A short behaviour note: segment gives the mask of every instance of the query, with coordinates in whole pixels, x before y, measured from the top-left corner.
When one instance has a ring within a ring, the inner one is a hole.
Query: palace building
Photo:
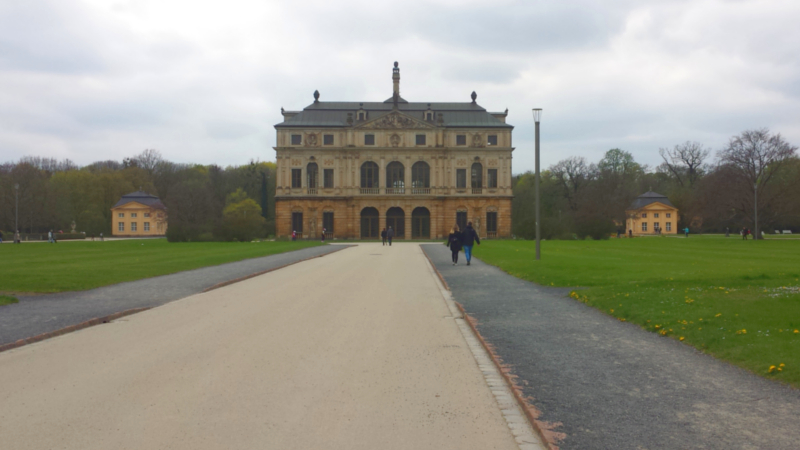
[[[321,102],[319,92],[314,91],[314,102],[300,111],[282,111],[284,121],[275,125],[277,138],[276,229],[278,237],[288,237],[296,230],[298,236],[318,239],[324,228],[329,238],[350,239],[378,239],[382,228],[393,227],[396,239],[445,239],[454,223],[463,228],[469,220],[482,238],[511,237],[512,126],[505,121],[508,112],[489,112],[476,103],[476,93],[472,93],[470,102],[408,102],[400,96],[400,73],[396,61],[392,75],[394,95],[382,102]]]
[[[167,209],[158,197],[142,191],[138,191],[123,196],[111,209],[112,217],[112,236],[121,237],[165,236],[167,229]]]

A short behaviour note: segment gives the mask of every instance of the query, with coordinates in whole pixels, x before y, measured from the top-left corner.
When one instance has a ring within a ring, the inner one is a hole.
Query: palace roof
[[[276,128],[287,127],[342,127],[357,126],[364,122],[355,120],[359,111],[367,112],[367,122],[392,112],[395,107],[393,101],[383,102],[324,102],[316,101],[299,112],[286,112],[284,122],[275,125]],[[514,128],[498,119],[484,108],[475,103],[466,102],[462,103],[418,103],[404,102],[401,98],[397,105],[396,110],[421,121],[425,121],[425,112],[433,112],[434,118],[430,125],[450,127]],[[348,112],[353,120],[352,124],[347,124]],[[437,122],[441,113],[442,123]]]
[[[661,203],[667,206],[674,207],[667,197],[661,194],[651,191],[649,191],[637,197],[637,198],[628,208],[628,210],[637,210],[656,202]]]
[[[142,191],[137,191],[132,193],[124,195],[121,198],[112,208],[114,208],[133,202],[139,203],[148,206],[159,209],[166,209],[165,205],[160,200],[158,197],[152,195]]]

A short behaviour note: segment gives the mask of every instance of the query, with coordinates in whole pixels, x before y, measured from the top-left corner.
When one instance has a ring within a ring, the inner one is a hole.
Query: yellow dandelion
[[[682,335],[679,339],[681,341],[683,341],[685,339]]]
[[[778,366],[781,367],[785,367],[785,365],[786,364],[782,363]]]
[[[796,329],[792,332],[794,332],[794,334],[799,334],[800,332],[800,330]]]
[[[719,317],[723,314],[721,313],[719,313],[715,315],[715,317]]]
[[[614,311],[614,309],[610,309],[610,312],[613,313]]]
[[[771,373],[775,371],[776,367],[777,366],[771,365],[768,370],[768,373]]]

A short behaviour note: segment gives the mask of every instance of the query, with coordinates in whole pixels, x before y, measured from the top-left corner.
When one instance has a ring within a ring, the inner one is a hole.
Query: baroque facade
[[[511,237],[511,220],[512,126],[505,122],[507,112],[489,112],[476,103],[476,93],[472,93],[472,102],[454,103],[412,103],[401,98],[399,89],[400,73],[396,62],[392,76],[393,96],[384,102],[321,102],[318,91],[314,93],[314,102],[301,111],[282,111],[284,121],[276,125],[277,144],[274,148],[277,154],[276,229],[278,237],[289,237],[293,231],[304,238],[318,238],[324,229],[330,239],[378,239],[382,228],[393,227],[396,239],[444,239],[454,223],[463,228],[470,220],[481,237]]]
[[[123,196],[111,209],[112,215],[112,236],[121,237],[165,236],[167,229],[167,209],[159,198],[142,191],[138,191]]]
[[[678,228],[677,228],[679,217],[677,208],[671,203],[667,197],[661,194],[649,191],[639,196],[626,210],[626,226],[629,234],[633,236],[642,236],[666,234],[678,234]]]

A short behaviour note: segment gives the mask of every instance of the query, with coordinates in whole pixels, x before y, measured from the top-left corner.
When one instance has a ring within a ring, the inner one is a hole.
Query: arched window
[[[412,188],[417,189],[426,189],[430,188],[430,170],[429,165],[423,161],[419,161],[412,165]]]
[[[378,165],[374,162],[369,161],[362,164],[361,169],[361,188],[379,188],[379,169]]]
[[[424,207],[416,207],[412,213],[412,238],[429,239],[430,237],[430,213],[428,209]]]
[[[471,186],[473,189],[478,188],[482,188],[483,183],[482,180],[482,164],[477,162],[473,164],[471,170]]]
[[[391,227],[394,231],[394,239],[405,239],[405,214],[402,208],[397,207],[393,207],[389,208],[386,214],[386,226],[387,230]]]
[[[377,209],[373,207],[366,207],[361,212],[361,238],[377,238],[379,235],[379,214]]]
[[[404,167],[402,163],[396,161],[390,163],[386,168],[386,187],[393,189],[396,191],[393,193],[403,193],[404,183]]]
[[[314,189],[318,187],[318,165],[312,162],[307,165],[307,188]]]

